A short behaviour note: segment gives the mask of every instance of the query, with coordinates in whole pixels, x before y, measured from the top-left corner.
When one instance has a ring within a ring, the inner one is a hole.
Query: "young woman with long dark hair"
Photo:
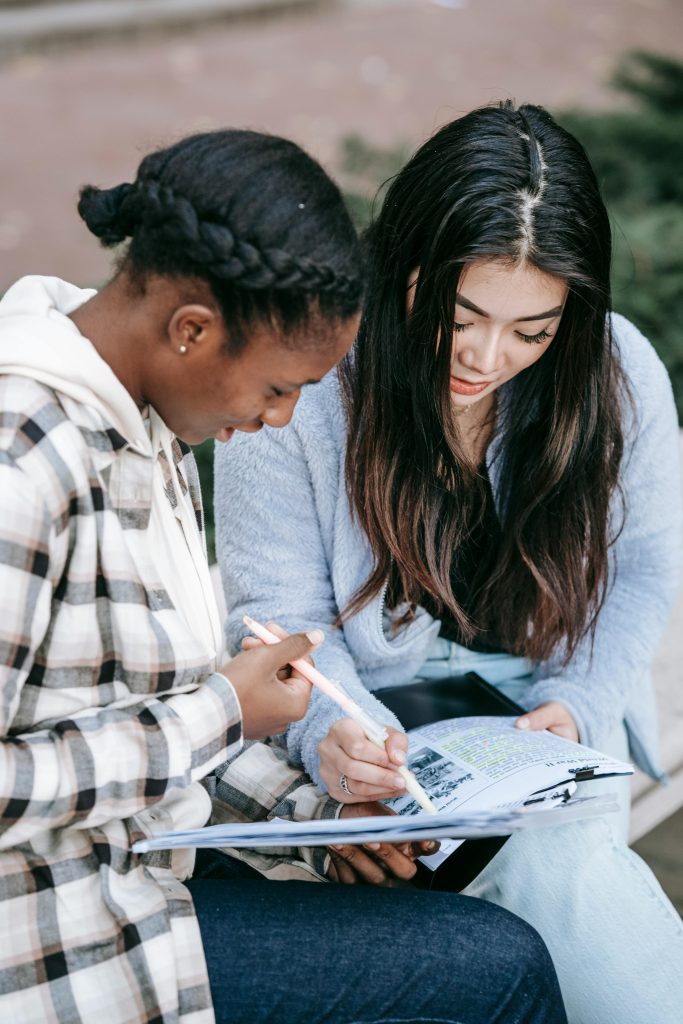
[[[0,787],[0,1019],[25,1024],[158,1024],[372,1019],[555,1022],[566,1021],[552,964],[537,933],[499,908],[418,893],[398,902],[387,891],[344,893],[330,885],[321,901],[314,887],[296,880],[276,887],[241,864],[218,878],[206,863],[193,876],[193,851],[137,856],[130,852],[134,840],[168,828],[201,826],[213,811],[246,817],[335,815],[341,809],[262,743],[237,756],[242,741],[280,732],[306,711],[310,687],[285,667],[323,639],[315,634],[293,636],[277,649],[246,652],[220,668],[221,625],[206,558],[196,465],[186,443],[287,424],[303,384],[320,379],[348,349],[356,331],[363,279],[357,238],[337,188],[312,159],[288,141],[251,132],[223,131],[190,137],[143,159],[134,183],[82,192],[79,210],[89,229],[109,246],[129,240],[114,278],[96,294],[54,278],[24,277],[0,301]],[[427,967],[400,936],[416,924],[423,935],[435,919],[459,934],[458,949],[441,946]],[[326,868],[324,851],[303,851],[302,874],[315,877]],[[405,873],[412,860],[395,850],[392,862]]]
[[[436,132],[394,179],[367,237],[370,266],[367,303],[357,343],[342,368],[303,400],[289,429],[219,453],[216,504],[231,644],[242,636],[241,615],[272,615],[289,628],[312,623],[328,633],[319,665],[378,718],[399,725],[368,690],[475,670],[527,709],[519,728],[545,728],[627,758],[659,777],[653,695],[648,673],[676,591],[680,558],[679,432],[669,380],[651,346],[631,324],[610,312],[610,225],[596,179],[582,146],[541,108],[505,103],[475,111]],[[540,929],[554,957],[573,1024],[618,1020],[622,1024],[674,1024],[683,998],[683,926],[647,867],[625,845],[628,795],[622,793],[622,815],[511,838],[467,891],[513,909]],[[391,766],[405,759],[406,740],[393,731],[384,755],[315,694],[305,719],[288,729],[289,754],[341,801],[381,799],[401,791],[403,782]]]

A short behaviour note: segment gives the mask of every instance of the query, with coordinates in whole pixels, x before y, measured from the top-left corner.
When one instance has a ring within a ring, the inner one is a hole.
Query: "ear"
[[[205,353],[224,344],[224,326],[221,318],[216,311],[202,304],[188,304],[177,308],[172,315],[167,328],[168,337],[172,352],[187,357],[198,351],[199,347]]]

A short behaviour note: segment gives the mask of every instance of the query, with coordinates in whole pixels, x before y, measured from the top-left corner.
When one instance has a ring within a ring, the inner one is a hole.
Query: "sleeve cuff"
[[[227,678],[219,673],[213,673],[194,691],[169,697],[167,703],[182,721],[190,742],[191,754],[191,781],[201,780],[217,765],[234,756],[242,746],[242,711],[236,692]]]

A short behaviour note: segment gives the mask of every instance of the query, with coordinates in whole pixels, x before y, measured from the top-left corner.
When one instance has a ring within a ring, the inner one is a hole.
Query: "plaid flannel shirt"
[[[239,703],[227,679],[208,664],[160,581],[144,545],[151,500],[152,459],[136,450],[94,410],[25,377],[0,375],[0,836],[0,1020],[68,1024],[96,1021],[111,1024],[207,1024],[214,1020],[200,934],[190,897],[180,879],[189,873],[194,859],[185,852],[136,856],[129,851],[134,840],[163,829],[201,826],[211,814],[210,792],[216,796],[219,821],[286,813],[307,817],[335,813],[334,806],[287,765],[275,749],[258,743],[235,760],[242,739]],[[173,450],[179,475],[202,530],[201,505],[196,468],[189,449],[176,441]],[[320,853],[290,858],[315,878],[325,870]],[[199,782],[215,768],[219,774],[204,787]],[[262,772],[261,782],[248,781],[250,771]]]

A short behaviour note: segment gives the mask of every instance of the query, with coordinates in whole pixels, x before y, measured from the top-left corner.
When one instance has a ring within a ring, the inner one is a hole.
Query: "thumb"
[[[273,672],[278,670],[293,662],[306,656],[323,642],[324,638],[323,632],[317,628],[307,633],[299,633],[289,636],[278,643],[270,645],[266,648],[274,666]]]
[[[532,711],[528,712],[516,720],[515,724],[518,729],[535,731],[545,729],[552,725],[556,724],[557,718],[557,710],[552,703],[540,705],[540,706]]]

